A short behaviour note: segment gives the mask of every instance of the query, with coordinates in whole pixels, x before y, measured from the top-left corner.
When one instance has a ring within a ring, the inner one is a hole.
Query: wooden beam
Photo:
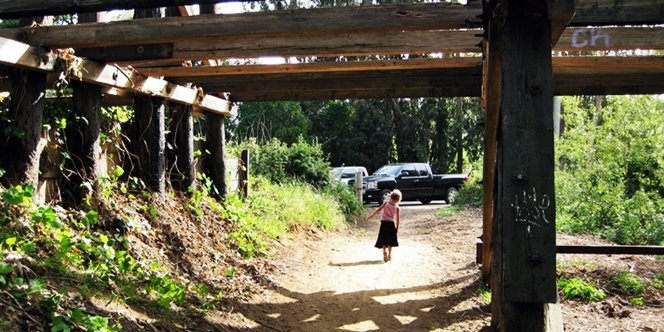
[[[189,105],[226,116],[232,116],[231,102],[211,95],[202,94],[200,90],[177,85],[164,80],[143,75],[130,68],[125,68],[105,64],[73,56],[69,54],[58,55],[55,51],[47,51],[8,39],[0,37],[0,63],[39,71],[50,72],[61,70],[62,64],[68,64],[67,72],[74,72],[71,78],[94,84],[126,90],[141,94],[160,97],[172,101]]]
[[[645,50],[660,50],[664,49],[664,27],[658,26],[656,27],[611,27],[591,28],[571,27],[566,29],[554,47],[554,51],[570,51],[568,52],[583,51],[612,50],[632,50],[636,49]]]
[[[482,51],[478,45],[481,40],[481,30],[441,30],[437,31],[406,31],[389,33],[379,32],[331,33],[314,39],[309,36],[230,37],[206,41],[178,41],[174,43],[173,59],[199,59],[210,57],[222,59],[231,58],[251,58],[265,56],[313,56],[322,57],[388,55],[401,54],[450,53],[465,53]]]
[[[415,69],[478,68],[481,64],[481,57],[466,57],[463,58],[421,59],[398,60],[351,61],[347,62],[323,62],[296,64],[270,65],[238,65],[216,66],[142,68],[137,71],[149,76],[182,77],[218,76],[245,75],[285,74],[312,73],[338,73],[362,71],[393,71]]]
[[[243,37],[314,36],[358,32],[379,32],[420,31],[440,29],[460,29],[477,27],[471,22],[477,20],[476,16],[482,13],[479,5],[463,5],[447,3],[322,8],[261,12],[221,15],[201,15],[186,17],[167,17],[105,23],[94,23],[64,26],[55,26],[0,30],[0,36],[25,42],[29,44],[47,47],[97,47],[175,41],[209,40],[225,37]]]
[[[99,47],[91,48],[80,48],[76,49],[76,55],[92,60],[104,62],[117,62],[131,60],[133,61],[145,59],[171,59],[173,55],[173,43],[164,43],[162,44],[154,44],[136,45],[118,46],[103,48]]]
[[[636,25],[659,24],[664,23],[664,0],[642,0],[636,1],[614,0],[578,0],[575,7],[576,13],[569,26],[580,26],[584,27],[589,26],[616,25]]]
[[[664,246],[641,246],[619,245],[594,245],[590,246],[586,245],[557,245],[556,249],[558,254],[614,254],[637,255],[664,255]]]
[[[551,29],[551,35],[552,45],[555,45],[575,13],[575,0],[548,0],[548,10]]]
[[[114,10],[119,9],[148,8],[152,8],[170,6],[177,6],[197,4],[212,4],[224,2],[230,2],[235,0],[142,0],[138,1],[134,0],[50,0],[46,1],[40,0],[0,0],[0,19],[35,16],[56,15],[74,13],[82,13]]]

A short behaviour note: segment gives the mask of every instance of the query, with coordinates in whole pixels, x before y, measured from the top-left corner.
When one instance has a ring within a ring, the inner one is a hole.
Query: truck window
[[[402,168],[402,171],[401,171],[404,176],[418,176],[418,173],[414,165],[407,165]]]
[[[427,168],[423,165],[417,165],[416,167],[419,174],[419,176],[428,176],[429,172],[428,174]]]

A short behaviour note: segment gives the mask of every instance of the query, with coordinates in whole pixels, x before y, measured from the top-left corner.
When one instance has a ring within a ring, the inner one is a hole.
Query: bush
[[[560,279],[558,282],[558,286],[562,293],[563,299],[580,299],[585,301],[590,302],[600,301],[606,298],[606,294],[602,291],[596,288],[595,286],[588,282],[578,278],[571,278],[569,279]]]
[[[471,180],[461,187],[455,199],[452,203],[452,205],[460,207],[481,207],[483,198],[483,189],[482,184],[475,180],[471,178]]]
[[[646,287],[644,283],[639,277],[632,273],[623,270],[611,279],[611,285],[615,287],[625,294],[636,295],[641,294],[645,291]]]
[[[252,141],[243,142],[228,149],[230,154],[239,155],[239,151],[245,149],[249,150],[251,159],[250,164],[250,171],[252,175],[261,176],[275,183],[285,183],[293,181],[302,181],[310,184],[318,188],[324,187],[331,181],[330,176],[330,165],[319,144],[306,142],[301,136],[296,143],[289,145],[283,143],[277,139],[273,139],[264,145],[259,145]]]
[[[365,210],[361,200],[357,196],[355,189],[350,186],[338,181],[332,181],[324,188],[324,192],[334,198],[339,205],[342,211],[347,217],[360,214]]]
[[[664,243],[664,188],[664,134],[664,102],[650,96],[632,96],[628,97],[610,97],[605,108],[599,112],[592,107],[583,107],[583,100],[579,98],[563,98],[565,109],[565,130],[559,139],[556,149],[558,160],[556,177],[557,229],[574,233],[587,232],[598,235],[619,244],[650,244],[655,245]]]

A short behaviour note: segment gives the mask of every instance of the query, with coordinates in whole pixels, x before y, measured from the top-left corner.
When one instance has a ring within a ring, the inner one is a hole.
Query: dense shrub
[[[320,145],[316,143],[309,143],[300,137],[297,142],[290,145],[285,144],[277,139],[273,139],[264,145],[260,145],[251,140],[240,143],[233,146],[229,150],[230,154],[240,155],[238,151],[245,149],[249,150],[250,154],[250,174],[264,177],[270,181],[276,183],[285,183],[293,180],[306,182],[316,187],[321,188],[330,183],[330,166],[326,156],[323,153]]]
[[[564,231],[593,233],[620,244],[664,244],[664,154],[664,101],[648,96],[610,97],[605,107],[599,111],[592,106],[585,107],[581,98],[563,98],[565,130],[559,139],[556,152],[558,160],[556,182],[558,228]]]
[[[451,205],[462,207],[479,207],[482,205],[482,201],[483,191],[482,184],[475,179],[471,178],[459,191],[457,195]]]

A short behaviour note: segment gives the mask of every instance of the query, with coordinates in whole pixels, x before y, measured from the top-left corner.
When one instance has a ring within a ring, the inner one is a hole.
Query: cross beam
[[[7,65],[21,67],[44,72],[53,72],[62,71],[71,78],[98,85],[116,88],[150,96],[155,96],[179,103],[191,105],[208,111],[226,116],[231,116],[233,111],[232,103],[225,99],[205,94],[200,90],[171,83],[162,79],[147,76],[139,73],[132,69],[109,65],[74,56],[65,52],[48,51],[9,39],[0,37],[0,63]]]

